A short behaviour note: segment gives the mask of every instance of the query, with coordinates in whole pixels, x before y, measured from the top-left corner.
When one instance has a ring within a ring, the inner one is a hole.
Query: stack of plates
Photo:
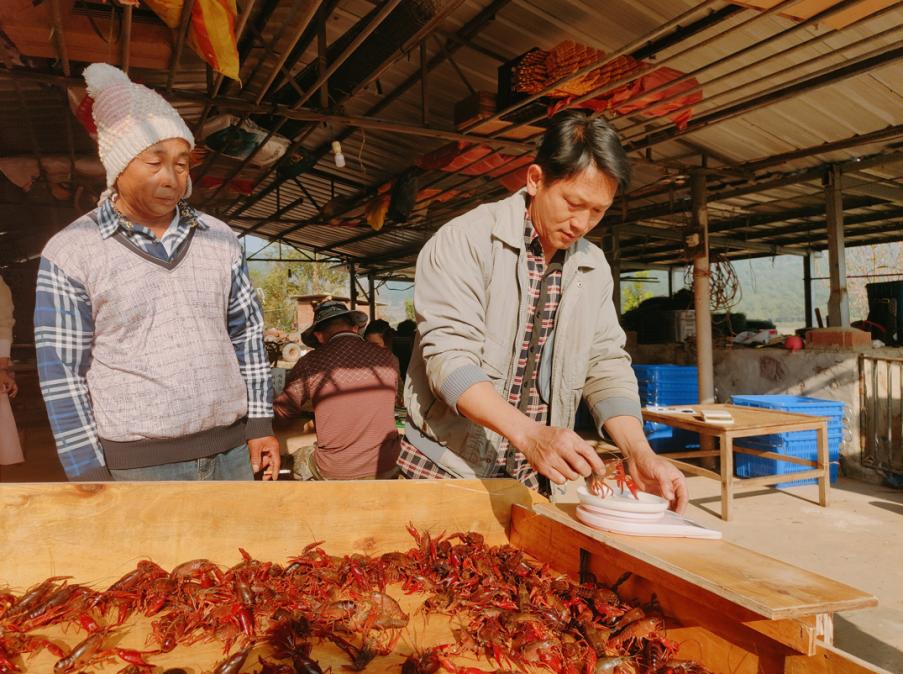
[[[639,491],[637,499],[627,490],[617,490],[603,498],[593,495],[584,487],[579,487],[577,492],[580,502],[576,514],[578,520],[591,527],[616,533],[644,536],[664,536],[721,539],[721,532],[703,527],[675,513],[668,510],[668,502],[659,496]]]

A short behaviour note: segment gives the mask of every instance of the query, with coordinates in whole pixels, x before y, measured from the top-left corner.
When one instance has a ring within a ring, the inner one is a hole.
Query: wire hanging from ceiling
[[[708,273],[710,280],[710,306],[713,311],[721,311],[728,312],[742,301],[742,289],[739,278],[732,262],[721,252],[710,252],[710,268]],[[693,290],[694,280],[694,266],[689,264],[684,275],[684,286]]]

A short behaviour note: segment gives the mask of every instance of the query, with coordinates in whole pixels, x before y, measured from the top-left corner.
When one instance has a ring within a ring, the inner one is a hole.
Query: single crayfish
[[[629,490],[635,499],[639,499],[638,487],[631,476],[625,471],[623,459],[604,462],[605,471],[601,473],[595,472],[586,479],[587,490],[596,497],[604,498],[615,493],[614,489],[608,484],[608,480],[613,479],[619,491]]]

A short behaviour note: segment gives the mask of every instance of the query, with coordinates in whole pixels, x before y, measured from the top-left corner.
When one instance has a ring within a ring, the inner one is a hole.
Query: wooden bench
[[[23,484],[0,488],[0,531],[4,531],[4,553],[0,558],[0,588],[7,586],[18,592],[52,575],[70,575],[77,581],[102,589],[147,557],[168,568],[190,559],[207,558],[228,567],[238,561],[240,546],[259,559],[283,563],[309,543],[320,539],[329,554],[372,553],[409,549],[413,543],[404,526],[408,523],[436,534],[470,530],[481,532],[491,545],[511,543],[573,578],[592,573],[600,582],[612,583],[626,570],[634,575],[619,588],[622,595],[647,604],[654,593],[669,620],[668,636],[682,644],[681,657],[698,660],[712,671],[736,674],[787,673],[846,674],[881,671],[831,646],[830,616],[833,612],[875,606],[876,598],[860,590],[723,541],[639,538],[606,534],[588,528],[572,519],[573,506],[554,506],[513,480],[367,481],[359,482]],[[156,664],[208,672],[222,656],[221,644],[187,646],[153,658]],[[451,640],[449,621],[418,616],[399,652]],[[348,658],[330,646],[316,645],[314,653],[324,670],[341,671]],[[403,654],[376,659],[366,671],[398,673]],[[28,671],[51,672],[54,659],[46,651],[28,662]],[[144,633],[125,636],[122,645],[143,644]],[[75,630],[58,638],[71,644],[80,637]],[[116,672],[116,665],[91,671]],[[490,671],[495,668],[485,661],[477,665]]]

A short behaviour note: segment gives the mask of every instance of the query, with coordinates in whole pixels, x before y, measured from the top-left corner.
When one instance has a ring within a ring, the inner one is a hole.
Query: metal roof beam
[[[463,39],[473,37],[487,24],[493,20],[496,14],[513,0],[495,0],[448,39],[449,43],[445,50],[433,56],[427,64],[426,73],[430,72],[441,64],[464,44],[453,39],[457,37]],[[419,81],[422,72],[416,71],[401,84],[365,112],[366,117],[379,114],[392,103],[397,100]],[[278,180],[278,178],[256,195],[247,199],[239,209],[233,211],[233,214],[239,214],[251,206],[273,189]],[[325,142],[309,153],[318,161],[330,151],[331,142]],[[358,131],[360,127],[351,126],[340,134],[335,139],[343,143]],[[256,182],[259,186],[277,167],[273,166]],[[367,195],[386,181],[382,180],[367,188]],[[232,208],[238,203],[237,199],[227,210]]]
[[[821,219],[800,225],[790,226],[776,230],[750,231],[748,235],[750,240],[733,240],[741,242],[751,250],[774,254],[803,254],[808,250],[826,247],[826,232],[824,220]],[[844,219],[847,236],[855,236],[863,230],[849,227],[850,225],[865,224],[877,221],[903,218],[903,208],[875,211],[854,215],[846,215]],[[621,241],[622,255],[634,256],[639,255],[653,259],[674,257],[675,247],[665,246],[657,246],[651,247],[640,242],[627,242]],[[869,231],[886,231],[888,225],[882,225]],[[773,246],[788,252],[772,253]],[[764,240],[771,240],[773,244],[764,243]],[[812,233],[817,233],[817,237],[813,239]]]
[[[261,88],[255,102],[259,104],[266,96],[275,79],[281,74],[282,68],[285,64],[289,56],[301,39],[316,14],[319,11],[322,0],[317,0],[313,2],[307,2],[304,12],[289,41],[289,45],[277,59],[276,63],[272,68],[267,80]]]
[[[741,65],[704,82],[668,95],[668,89],[684,82],[691,84],[695,75],[714,68],[727,61],[798,33],[809,32],[810,26],[821,26],[829,17],[842,12],[857,4],[859,0],[844,0],[830,6],[802,21],[729,55],[712,62],[641,94],[636,94],[626,101],[628,103],[640,96],[651,96],[659,92],[665,98],[643,106],[644,110],[651,106],[664,105],[700,90],[712,91],[715,84],[757,68],[762,68],[765,64],[780,58],[786,63],[790,55],[823,41],[826,35],[820,32],[785,49],[780,50],[756,61],[745,59]],[[793,75],[795,70],[842,54],[878,37],[885,36],[897,30],[894,26],[880,35],[844,45],[838,49],[822,53],[801,63],[791,61],[793,65],[726,89],[706,98],[707,104],[736,93],[738,89],[746,89],[763,83],[768,87],[774,86],[775,78],[787,74]],[[644,137],[655,131],[662,130],[667,124],[645,128],[651,119],[644,122],[632,124],[621,130],[622,137],[629,141]],[[897,2],[875,14],[863,17],[851,25],[861,24],[896,10],[901,3]],[[695,103],[677,103],[678,107],[670,111],[669,116],[693,109]]]
[[[196,0],[184,0],[181,11],[180,20],[176,34],[176,43],[174,46],[170,67],[167,77],[166,86],[166,93],[169,94],[172,90],[175,75],[179,68],[182,54],[190,25],[193,7]]]
[[[800,255],[805,253],[798,250],[765,243],[749,241],[742,239],[720,236],[708,236],[711,246],[770,253],[777,255],[785,254],[792,255]],[[612,229],[619,233],[671,241],[680,242],[678,248],[682,250],[684,241],[684,232],[679,228],[672,228],[666,229],[640,225],[622,225]],[[631,244],[625,244],[622,238],[621,244],[622,248]]]
[[[779,165],[797,159],[806,158],[840,150],[853,148],[888,140],[903,136],[903,124],[897,124],[874,132],[863,134],[858,134],[836,141],[826,142],[821,144],[787,152],[758,160],[745,162],[738,166],[753,172]]]
[[[878,177],[861,172],[844,173],[842,190],[846,194],[852,194],[872,196],[899,205],[903,205],[903,188],[884,182]],[[862,179],[868,181],[863,184]],[[844,207],[848,208],[845,202]]]
[[[634,143],[628,143],[625,149],[629,151],[635,151],[663,143],[771,105],[870,71],[882,66],[891,64],[903,57],[903,47],[898,40],[889,46],[883,46],[868,53],[844,62],[840,65],[821,69],[815,73],[797,78],[765,93],[754,94],[706,113],[689,121],[683,129],[671,129],[655,133]]]
[[[57,53],[65,75],[69,76],[71,72],[69,56],[63,26],[60,5],[60,0],[50,0],[50,11],[52,22],[53,35],[52,36]]]
[[[839,150],[863,146],[903,136],[903,123],[865,134],[857,134],[837,141],[833,141],[739,164],[735,168],[753,173],[794,160],[816,156]],[[690,190],[685,184],[669,186],[646,192],[637,190],[626,195],[626,199],[651,198]],[[891,163],[903,160],[902,152],[870,155],[869,159],[882,163]],[[845,168],[856,165],[861,169],[860,159],[854,159],[844,163]],[[880,165],[873,163],[869,165],[875,166]],[[886,157],[886,162],[880,158]]]
[[[270,114],[282,118],[276,124],[258,144],[255,148],[228,176],[219,187],[203,203],[208,203],[220,193],[230,181],[234,179],[256,154],[278,131],[290,119],[299,119],[286,113],[299,112],[305,102],[317,92],[328,80],[331,75],[337,70],[389,15],[397,6],[401,0],[387,0],[386,4],[376,13],[365,27],[317,79],[308,92],[290,106],[281,106],[274,104],[267,109],[262,109],[259,103],[250,108],[244,108],[246,113]],[[217,107],[224,107],[220,102],[215,101]]]

